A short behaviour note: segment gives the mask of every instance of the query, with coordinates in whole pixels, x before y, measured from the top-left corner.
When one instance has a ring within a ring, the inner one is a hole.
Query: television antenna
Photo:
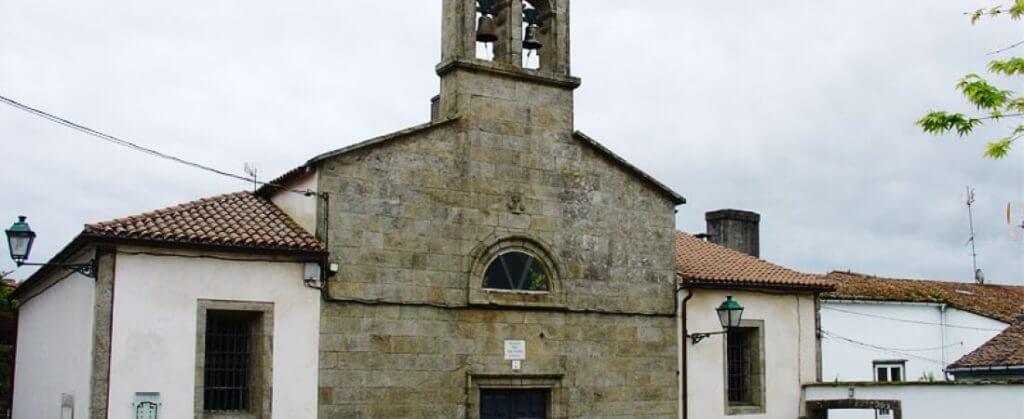
[[[968,209],[970,226],[970,237],[967,243],[971,245],[974,280],[979,284],[985,284],[985,277],[983,271],[978,267],[976,247],[976,237],[973,219],[973,206],[975,202],[975,190],[969,186],[967,188],[967,199],[966,204]]]
[[[259,176],[259,170],[258,166],[254,163],[249,163],[247,161],[244,165],[244,171],[247,175],[252,180],[253,184],[253,192],[257,191],[259,187],[258,174]]]

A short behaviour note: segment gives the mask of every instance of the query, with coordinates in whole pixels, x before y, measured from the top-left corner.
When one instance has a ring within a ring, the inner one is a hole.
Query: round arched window
[[[484,287],[490,289],[521,291],[549,291],[549,277],[544,267],[540,261],[531,255],[521,252],[508,252],[500,255],[493,260],[487,268],[485,275]]]

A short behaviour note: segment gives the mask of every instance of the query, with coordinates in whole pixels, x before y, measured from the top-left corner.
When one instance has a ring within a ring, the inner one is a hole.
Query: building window
[[[906,360],[887,360],[883,361],[873,361],[874,371],[874,377],[877,382],[900,382],[905,381],[905,370]]]
[[[480,419],[545,419],[549,417],[548,410],[550,395],[550,389],[485,389],[480,391]]]
[[[253,334],[259,313],[223,311],[209,311],[207,317],[204,382],[204,411],[248,411],[251,381],[251,370],[253,366],[252,351]]]
[[[524,252],[514,251],[498,255],[489,265],[485,273],[485,288],[490,289],[521,291],[536,291],[545,292],[549,290],[549,277],[541,262],[534,257]]]
[[[746,320],[741,323],[741,327],[731,329],[727,334],[725,339],[726,377],[726,413],[732,415],[741,414],[765,413],[764,346],[763,321],[755,320]]]
[[[245,418],[270,416],[271,406],[273,304],[200,300],[197,327],[196,418]]]
[[[465,419],[540,419],[568,417],[567,410],[568,395],[563,385],[564,374],[534,374],[527,373],[514,375],[500,374],[491,375],[483,374],[469,374],[468,395]]]

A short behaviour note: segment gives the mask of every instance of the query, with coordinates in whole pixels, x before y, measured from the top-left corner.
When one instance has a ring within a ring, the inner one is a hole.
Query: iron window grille
[[[728,332],[727,337],[728,399],[729,403],[738,404],[750,403],[749,375],[750,361],[748,358],[749,354],[749,333],[741,329]]]
[[[207,317],[204,381],[204,411],[248,411],[250,406],[252,366],[253,331],[258,315],[254,313],[221,311],[209,311]]]

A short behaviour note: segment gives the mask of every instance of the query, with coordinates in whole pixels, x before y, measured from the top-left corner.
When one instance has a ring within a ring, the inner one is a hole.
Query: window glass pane
[[[901,368],[897,367],[893,367],[890,369],[891,375],[891,381],[895,382],[899,382],[902,381],[901,372]]]
[[[881,382],[885,382],[888,381],[888,372],[886,368],[882,367],[883,368],[877,368],[877,381]]]
[[[528,291],[548,291],[550,286],[547,274],[538,260],[528,254],[520,252],[510,252],[498,256],[488,267],[485,273],[485,288],[496,289]]]

